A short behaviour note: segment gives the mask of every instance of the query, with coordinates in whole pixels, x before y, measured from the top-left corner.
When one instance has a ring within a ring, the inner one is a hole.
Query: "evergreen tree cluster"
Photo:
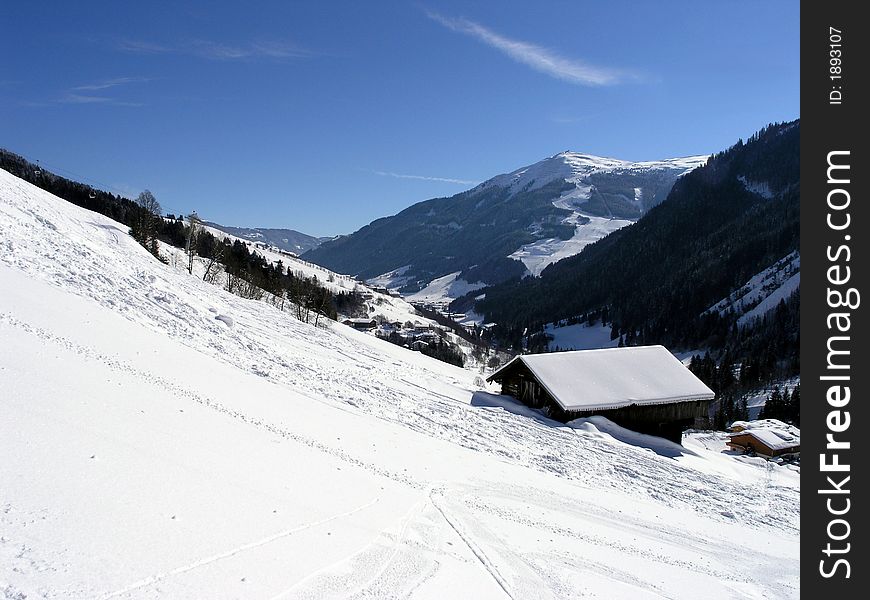
[[[713,406],[713,427],[720,430],[724,429],[732,422],[738,420],[747,420],[749,416],[744,387],[740,384],[741,378],[741,366],[735,364],[732,351],[726,349],[721,360],[717,363],[707,351],[704,356],[696,355],[691,358],[688,368],[716,394],[716,400]]]
[[[439,360],[456,366],[463,367],[465,358],[462,352],[448,343],[442,340],[437,340],[439,341],[420,347],[420,352],[426,355]]]
[[[759,419],[765,419],[772,418],[793,424],[800,427],[800,385],[798,384],[790,393],[787,388],[781,389],[777,385],[773,390],[759,414]]]

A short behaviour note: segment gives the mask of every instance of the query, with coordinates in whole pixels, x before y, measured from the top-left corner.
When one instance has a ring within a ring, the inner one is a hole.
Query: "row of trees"
[[[203,227],[201,219],[195,212],[184,218],[171,215],[165,219],[160,216],[161,211],[159,203],[150,191],[146,190],[137,197],[137,203],[144,209],[143,214],[131,228],[131,235],[162,261],[157,243],[159,239],[185,250],[187,271],[193,274],[197,256],[203,259],[203,280],[218,285],[220,276],[224,277],[223,288],[241,297],[267,301],[284,311],[288,303],[297,319],[319,325],[321,317],[335,319],[337,315],[335,296],[313,276],[309,278],[285,268],[282,261],[271,263],[255,252],[251,252],[246,244],[237,239],[231,242],[226,238],[220,240]],[[354,302],[343,296],[339,302],[345,306]]]
[[[772,418],[793,424],[800,427],[800,383],[790,391],[786,388],[781,389],[777,385],[773,390],[759,414],[759,418],[763,419]]]
[[[746,399],[768,383],[769,379],[762,375],[772,368],[767,362],[773,359],[774,354],[764,347],[760,356],[751,352],[741,363],[735,360],[736,355],[730,348],[726,348],[718,362],[707,352],[704,356],[696,355],[691,358],[688,368],[715,392],[717,399],[712,417],[714,428],[723,429],[732,422],[738,420],[748,420],[749,414]],[[758,418],[774,418],[800,426],[800,388],[799,383],[790,394],[787,389],[782,390],[775,385],[760,413]],[[790,365],[785,371],[789,372],[793,370]]]

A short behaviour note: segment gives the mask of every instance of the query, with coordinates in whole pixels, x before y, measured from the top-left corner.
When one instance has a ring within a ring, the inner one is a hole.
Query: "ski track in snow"
[[[576,597],[586,575],[621,587],[608,598],[691,597],[690,589],[677,592],[656,582],[658,569],[721,581],[738,598],[756,597],[760,589],[777,597],[797,597],[794,577],[778,580],[779,556],[756,548],[749,552],[738,544],[738,532],[757,531],[773,539],[797,539],[800,513],[796,486],[778,474],[777,467],[730,461],[710,463],[689,453],[676,459],[617,441],[602,432],[576,429],[495,406],[474,406],[474,375],[345,328],[315,328],[260,302],[242,299],[157,263],[138,246],[118,223],[61,202],[0,170],[0,278],[7,268],[79,297],[190,350],[346,415],[359,416],[362,428],[373,418],[464,449],[511,468],[528,469],[529,477],[553,477],[553,487],[527,486],[523,481],[436,481],[353,454],[339,445],[227,403],[154,369],[104,352],[46,328],[8,309],[0,309],[0,336],[12,331],[75,355],[143,386],[151,386],[250,428],[302,446],[410,490],[419,500],[363,547],[303,576],[273,598],[380,597],[410,598],[428,590],[450,589],[449,573],[466,572],[471,589],[487,597],[531,598]],[[160,592],[153,586],[330,522],[344,520],[377,504],[378,497],[352,508],[287,528],[170,568],[164,568],[91,597],[149,597]],[[47,560],[25,538],[0,536],[0,559],[11,557],[21,572],[58,570],[64,564]],[[16,510],[36,519],[38,507],[19,507],[8,501],[0,503],[0,533],[13,526]],[[0,566],[0,596],[15,598],[16,588],[4,585],[6,567]],[[619,499],[620,509],[593,498]],[[688,523],[660,516],[686,514]],[[629,513],[636,506],[646,506],[644,514]],[[710,539],[717,527],[727,532]],[[647,572],[636,565],[656,565]],[[47,598],[63,592],[46,590]],[[706,533],[695,528],[705,522]]]
[[[220,554],[201,559],[193,563],[179,567],[165,573],[156,574],[119,590],[101,596],[102,600],[117,597],[145,587],[153,585],[168,577],[182,574],[233,556],[242,552],[265,545],[277,540],[311,528],[316,527],[346,517],[353,515],[375,504],[379,500],[375,499],[363,505],[348,511],[311,523],[304,524],[275,534],[264,539],[249,543]]]

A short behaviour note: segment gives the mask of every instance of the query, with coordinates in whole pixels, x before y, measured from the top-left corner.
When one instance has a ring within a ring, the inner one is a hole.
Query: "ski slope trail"
[[[154,259],[132,240],[123,225],[73,206],[0,170],[0,405],[5,416],[0,426],[0,598],[307,598],[382,597],[405,598],[690,598],[700,588],[711,598],[798,598],[799,474],[790,469],[703,450],[669,452],[619,440],[590,422],[571,427],[556,423],[475,385],[475,375],[337,324],[316,328],[261,302],[241,299]]]

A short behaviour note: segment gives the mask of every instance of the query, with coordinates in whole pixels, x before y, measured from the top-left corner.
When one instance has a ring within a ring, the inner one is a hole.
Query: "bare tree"
[[[197,213],[195,211],[187,217],[188,223],[188,227],[186,245],[186,252],[188,256],[188,270],[190,274],[192,274],[194,259],[196,255],[197,239],[202,229],[202,222]]]
[[[155,216],[159,216],[162,212],[162,208],[154,195],[147,189],[139,194],[136,200],[137,204],[146,210],[146,211]]]
[[[136,202],[143,210],[136,220],[132,229],[132,233],[142,246],[149,250],[155,256],[160,258],[158,241],[159,221],[162,210],[160,204],[151,192],[146,189],[137,196]]]
[[[203,276],[203,281],[213,284],[217,282],[217,278],[223,267],[222,260],[224,249],[222,244],[218,244],[213,250],[211,256],[207,259]]]

